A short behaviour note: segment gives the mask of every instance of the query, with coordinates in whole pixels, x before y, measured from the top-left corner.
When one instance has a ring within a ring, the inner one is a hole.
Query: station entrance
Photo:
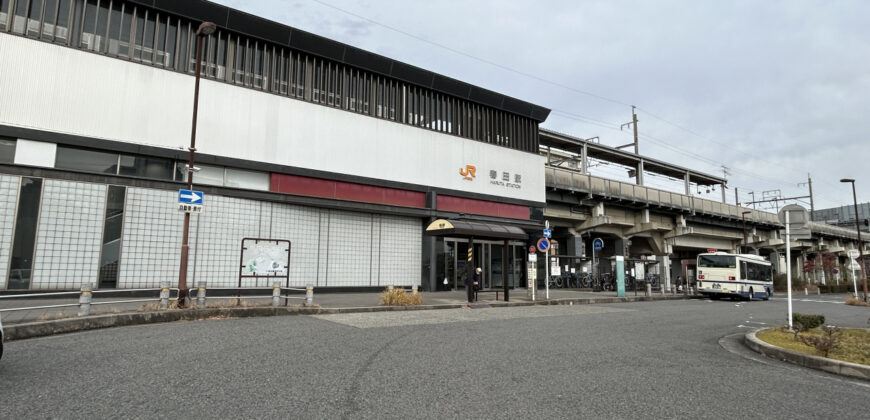
[[[481,287],[484,289],[503,288],[505,279],[509,288],[525,287],[521,282],[523,269],[522,264],[527,251],[524,242],[512,241],[507,244],[507,264],[503,264],[503,255],[504,243],[492,241],[476,241],[472,244],[475,268],[481,267]],[[445,237],[443,243],[443,250],[438,250],[445,254],[443,272],[447,281],[446,288],[455,290],[464,289],[466,270],[468,246],[467,239]]]

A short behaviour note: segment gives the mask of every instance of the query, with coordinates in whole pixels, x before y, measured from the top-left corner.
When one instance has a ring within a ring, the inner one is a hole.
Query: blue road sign
[[[537,244],[537,248],[539,252],[547,252],[550,246],[550,241],[546,238],[542,238],[538,240]]]
[[[550,229],[544,229],[543,232],[543,237],[546,238],[551,238],[552,236],[552,230]]]
[[[593,248],[595,251],[599,251],[603,250],[604,244],[603,240],[600,238],[595,238],[593,241]]]
[[[200,191],[180,189],[178,197],[178,204],[187,204],[202,205],[203,203],[204,194]]]

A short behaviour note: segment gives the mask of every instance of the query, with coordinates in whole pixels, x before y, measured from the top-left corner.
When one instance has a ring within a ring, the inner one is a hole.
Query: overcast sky
[[[552,109],[543,127],[583,138],[598,136],[603,144],[615,146],[632,142],[630,130],[620,131],[619,126],[631,120],[631,104],[638,107],[641,154],[721,177],[724,166],[729,167],[727,201],[733,203],[735,186],[743,203],[751,200],[750,191],[760,200],[764,191],[780,190],[782,197],[807,196],[807,175],[811,173],[816,209],[853,204],[849,185],[838,182],[842,178],[855,178],[859,203],[870,201],[870,116],[870,1],[701,1],[657,1],[370,0],[216,0],[220,3]],[[646,174],[646,185],[683,192],[681,182]],[[609,165],[593,167],[594,174],[628,181],[625,169]],[[721,200],[721,190],[701,191],[701,197]]]

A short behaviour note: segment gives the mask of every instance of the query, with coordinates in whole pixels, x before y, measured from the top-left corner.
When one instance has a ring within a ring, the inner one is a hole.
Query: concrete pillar
[[[684,177],[685,195],[690,196],[691,196],[690,182],[690,178],[688,170],[684,175]]]
[[[636,169],[636,184],[640,186],[644,186],[643,172],[644,174],[644,160],[641,158],[638,163]]]
[[[584,142],[583,144],[581,158],[581,172],[585,174],[588,174],[588,145]]]

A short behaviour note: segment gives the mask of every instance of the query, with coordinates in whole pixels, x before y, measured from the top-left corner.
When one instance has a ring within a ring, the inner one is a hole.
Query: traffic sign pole
[[[550,276],[549,274],[550,270],[549,266],[550,262],[549,257],[549,244],[545,252],[545,298],[549,301],[549,282]],[[545,221],[545,229],[549,231],[549,221]]]
[[[790,228],[789,211],[785,211],[786,248],[787,270],[787,289],[788,311],[788,322],[789,330],[793,330],[792,299],[792,274],[791,270],[790,233]]]

